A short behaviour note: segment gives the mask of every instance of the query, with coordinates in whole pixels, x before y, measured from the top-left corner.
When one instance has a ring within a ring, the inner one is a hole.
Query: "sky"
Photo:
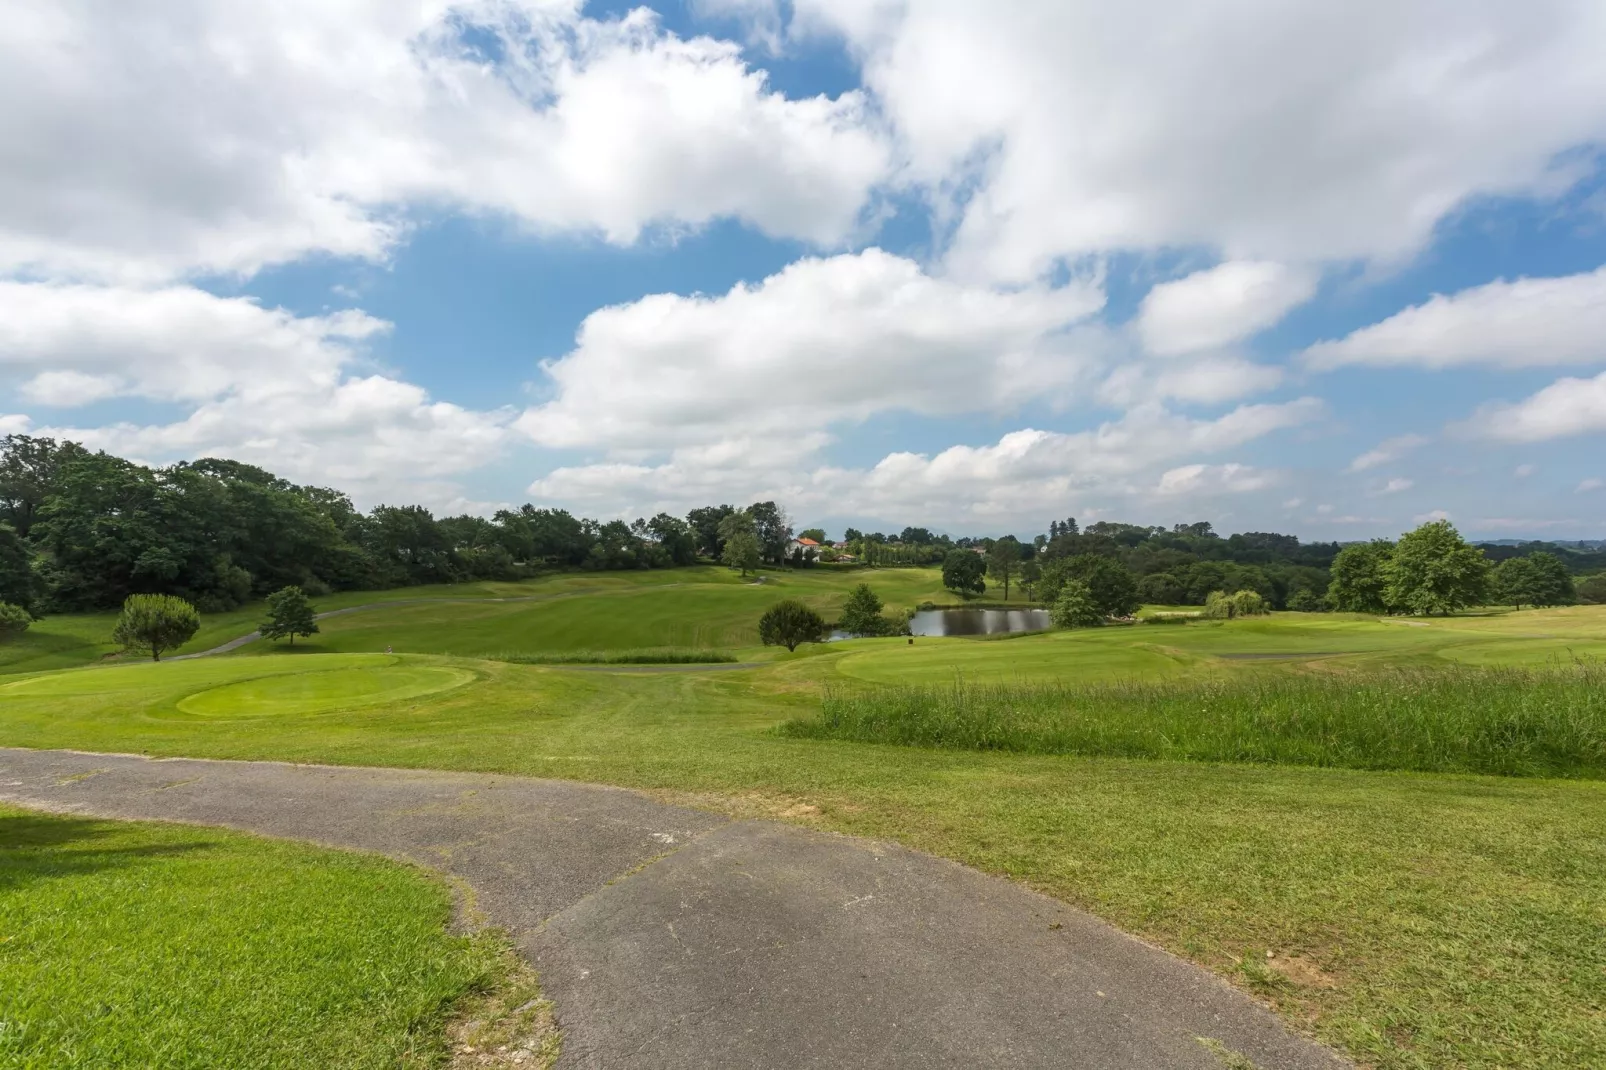
[[[606,519],[773,498],[803,527],[932,528],[959,534],[1035,534],[1062,517],[1292,532],[1310,540],[1386,537],[1443,516],[1475,538],[1606,538],[1606,6],[1595,0],[1133,0],[666,0],[656,7],[560,0],[59,0],[0,4],[0,431],[72,439],[151,464],[222,455],[351,494],[360,506],[421,502],[442,515],[533,503]]]

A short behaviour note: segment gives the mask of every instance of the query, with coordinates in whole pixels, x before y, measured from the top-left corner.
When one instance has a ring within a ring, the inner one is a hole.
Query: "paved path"
[[[489,775],[191,760],[0,749],[0,799],[58,811],[117,817],[179,819],[368,850],[425,863],[466,881],[487,921],[507,928],[540,972],[565,1036],[561,1068],[791,1070],[795,1068],[1074,1068],[1078,1070],[1220,1069],[1196,1038],[1215,1037],[1265,1070],[1334,1070],[1348,1065],[1324,1049],[1288,1034],[1275,1017],[1215,978],[1055,901],[951,863],[892,846],[761,821],[740,821],[664,805],[623,789]]]

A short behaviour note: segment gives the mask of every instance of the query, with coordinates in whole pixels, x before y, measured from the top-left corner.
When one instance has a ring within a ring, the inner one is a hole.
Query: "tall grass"
[[[664,647],[609,650],[584,650],[553,652],[505,652],[481,655],[482,659],[522,664],[677,664],[733,663],[738,660],[730,653],[712,650]]]
[[[959,680],[948,686],[826,687],[819,717],[789,721],[780,730],[791,737],[864,741],[918,746],[1027,752],[1528,776],[1606,778],[1606,666],[1596,663],[1549,669],[1496,668],[1390,669],[1361,676],[1260,674],[1186,683],[1054,684],[978,684]]]

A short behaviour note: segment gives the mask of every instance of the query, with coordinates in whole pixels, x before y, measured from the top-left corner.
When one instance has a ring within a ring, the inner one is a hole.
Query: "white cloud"
[[[1524,479],[1532,475],[1538,468],[1532,464],[1521,464],[1516,467],[1514,471],[1514,476],[1520,479]]]
[[[296,480],[336,483],[371,502],[384,495],[424,494],[437,502],[453,496],[449,477],[480,466],[501,451],[513,412],[476,412],[433,400],[418,386],[379,374],[357,374],[368,361],[362,343],[390,326],[353,309],[322,317],[299,317],[240,298],[222,298],[184,285],[153,290],[0,282],[0,376],[25,375],[21,394],[40,404],[62,406],[121,395],[178,405],[185,415],[171,422],[143,425],[126,422],[102,427],[45,426],[35,433],[63,437],[152,462],[214,454],[255,462]],[[26,417],[6,417],[20,431],[31,425]]]
[[[23,414],[0,415],[0,435],[19,434],[24,434],[28,432],[31,426],[31,421],[29,417]]]
[[[1377,493],[1384,495],[1399,493],[1411,489],[1414,485],[1414,481],[1401,477],[1389,479]]]
[[[1476,363],[1512,368],[1586,363],[1606,361],[1606,271],[1605,267],[1590,273],[1556,278],[1524,278],[1513,281],[1500,280],[1448,296],[1440,295],[1336,341],[1321,342],[1308,348],[1303,357],[1313,366],[1324,370],[1346,365],[1412,365],[1435,369]]]
[[[993,278],[1032,278],[1059,259],[1129,248],[1204,246],[1232,259],[1270,259],[1299,264],[1335,259],[1403,257],[1422,247],[1446,214],[1475,194],[1550,194],[1572,183],[1580,169],[1556,166],[1559,153],[1606,137],[1606,8],[1593,0],[1535,0],[1526,4],[1360,1],[1340,5],[1272,0],[1225,2],[978,4],[968,0],[795,0],[799,28],[841,32],[864,63],[865,80],[897,133],[911,179],[932,184],[957,223],[951,264]]]
[[[1138,332],[1148,350],[1159,355],[1173,355],[1219,348],[1249,336],[1277,322],[1286,312],[1315,294],[1315,274],[1275,263],[1238,261],[1225,263],[1152,288],[1143,300],[1137,322]]]
[[[1353,472],[1363,471],[1395,461],[1429,441],[1426,437],[1416,434],[1407,434],[1385,440],[1373,449],[1358,456],[1349,464],[1348,471]]]
[[[1583,480],[1579,483],[1576,489],[1576,493],[1586,493],[1606,487],[1606,482],[1601,479],[1591,477]]]
[[[1582,434],[1606,432],[1606,372],[1589,379],[1563,378],[1516,404],[1488,406],[1462,425],[1461,430],[1473,436],[1512,442],[1534,442]]]
[[[926,274],[912,261],[873,248],[862,253],[799,261],[768,279],[715,296],[660,294],[592,313],[580,328],[574,351],[545,367],[557,390],[554,400],[525,412],[517,426],[535,441],[548,446],[659,450],[755,437],[787,442],[840,421],[856,421],[890,409],[933,415],[1010,409],[1026,400],[1069,399],[1099,368],[1060,332],[1102,307],[1102,291],[1091,283],[1007,290],[967,286]]]
[[[578,0],[282,0],[270,3],[63,0],[9,11],[0,57],[0,269],[61,277],[153,281],[193,272],[243,272],[315,253],[378,258],[402,233],[406,209],[422,205],[501,214],[538,230],[582,230],[627,243],[654,223],[683,228],[725,216],[741,219],[770,234],[833,244],[853,231],[872,187],[886,175],[889,156],[859,93],[792,101],[769,89],[762,73],[746,68],[734,43],[665,34],[645,8],[612,22],[582,18]],[[495,45],[496,63],[469,46],[464,26]]]
[[[1431,522],[1452,520],[1451,515],[1446,511],[1442,509],[1437,509],[1415,516],[1411,521],[1413,525],[1419,525]]]
[[[1321,402],[1308,398],[1286,403],[1242,406],[1211,421],[1186,418],[1150,404],[1094,429],[1069,434],[1028,428],[1007,434],[992,446],[953,446],[934,455],[906,452],[891,453],[866,470],[820,464],[817,442],[800,441],[790,450],[774,440],[740,440],[715,448],[681,448],[660,464],[614,462],[561,468],[534,482],[529,491],[538,498],[577,503],[610,515],[644,515],[662,508],[680,511],[715,498],[748,500],[774,496],[796,511],[847,515],[924,517],[929,522],[1022,522],[1038,518],[1049,505],[1150,495],[1163,470],[1183,459],[1231,450],[1275,432],[1304,424],[1323,413]],[[1171,491],[1178,498],[1245,488],[1251,479],[1271,478],[1237,465],[1222,465],[1201,476],[1195,486],[1183,485],[1173,476]]]
[[[1235,463],[1219,465],[1194,464],[1171,469],[1162,474],[1156,489],[1160,495],[1196,495],[1210,493],[1245,493],[1263,489],[1277,482],[1278,474]]]

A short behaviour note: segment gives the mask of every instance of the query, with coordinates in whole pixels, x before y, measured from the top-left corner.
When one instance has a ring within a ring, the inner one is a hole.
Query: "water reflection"
[[[942,609],[917,612],[910,620],[910,631],[917,636],[958,636],[1003,634],[1047,630],[1050,626],[1049,612],[1044,609]]]

